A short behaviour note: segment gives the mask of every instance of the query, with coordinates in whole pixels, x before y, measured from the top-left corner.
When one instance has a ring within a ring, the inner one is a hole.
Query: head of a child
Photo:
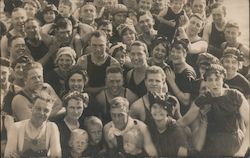
[[[102,122],[98,117],[94,116],[89,116],[91,117],[87,117],[84,121],[84,126],[85,126],[89,136],[89,143],[92,145],[96,145],[100,143],[102,139],[103,135],[102,134],[103,130],[103,126]]]
[[[73,9],[73,3],[69,0],[64,0],[60,2],[58,9],[59,14],[63,17],[66,18],[70,17],[71,14]]]
[[[173,12],[176,14],[180,13],[183,9],[185,4],[186,4],[186,0],[170,0],[170,6]]]
[[[238,38],[241,34],[240,30],[239,23],[238,23],[234,21],[228,21],[225,27],[224,33],[225,35],[226,42],[230,44],[235,44],[238,40]]]
[[[123,135],[123,147],[126,153],[129,154],[134,155],[138,154],[142,152],[143,146],[144,141],[143,136],[139,128],[135,125],[135,127],[134,127],[128,131]]]
[[[127,53],[126,49],[126,45],[122,44],[123,43],[119,43],[111,47],[109,53],[110,51],[110,55],[116,59],[117,59],[117,60],[120,64],[122,66],[125,64],[126,60]]]
[[[85,151],[88,145],[88,134],[85,130],[81,129],[74,129],[71,133],[69,141],[69,146],[71,149],[71,153],[77,154],[80,155]]]

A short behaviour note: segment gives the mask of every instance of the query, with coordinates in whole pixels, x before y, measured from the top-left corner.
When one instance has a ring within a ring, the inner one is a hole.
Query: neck
[[[222,22],[216,23],[215,24],[218,28],[222,29],[224,27],[225,23],[224,19]]]
[[[76,151],[71,150],[70,152],[72,157],[74,158],[78,158],[82,157],[82,154],[80,153],[74,152]]]
[[[144,65],[143,66],[134,68],[134,71],[138,73],[144,73],[145,72],[147,67],[146,64]]]
[[[106,60],[108,56],[106,52],[104,55],[104,58],[100,59],[95,57],[95,56],[91,54],[91,59],[93,63],[98,65],[101,64],[106,61]]]
[[[119,92],[118,92],[115,94],[113,94],[111,89],[109,88],[108,87],[107,91],[112,97],[110,98],[116,97],[121,95],[121,94],[124,90],[124,88],[122,86],[120,89],[119,87]]]
[[[166,130],[167,118],[160,120],[155,120],[156,125],[158,130],[160,133]]]
[[[193,40],[197,39],[198,35],[189,31],[188,30],[187,35],[190,41],[195,41]]]
[[[67,114],[65,117],[65,119],[67,122],[68,123],[71,125],[78,125],[78,120],[70,118]]]
[[[174,68],[174,71],[178,73],[182,71],[186,64],[185,62],[181,62],[183,63],[173,64]]]
[[[24,87],[24,81],[25,80],[21,79],[16,78],[13,82],[14,84],[20,86],[20,87]]]
[[[236,73],[227,73],[226,78],[228,80],[232,79],[233,78],[237,75],[237,71]]]
[[[30,122],[33,127],[37,128],[41,127],[43,123],[41,123],[33,119],[33,117],[31,117]]]
[[[222,87],[220,91],[216,93],[212,93],[212,96],[215,97],[219,97],[224,95],[225,91],[224,87],[223,89]]]

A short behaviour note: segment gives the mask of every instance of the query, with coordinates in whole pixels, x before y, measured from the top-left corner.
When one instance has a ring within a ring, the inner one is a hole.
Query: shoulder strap
[[[47,122],[46,125],[46,149],[49,149],[50,147],[50,138],[51,140],[50,136],[51,138],[51,133],[52,123],[51,122]]]

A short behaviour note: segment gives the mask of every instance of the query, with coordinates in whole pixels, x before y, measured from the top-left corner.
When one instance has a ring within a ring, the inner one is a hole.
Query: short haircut
[[[105,26],[112,25],[112,22],[109,20],[100,20],[101,21],[98,21],[97,26],[98,30],[101,26]]]
[[[144,51],[147,57],[149,56],[148,49],[146,44],[140,41],[135,41],[131,44],[130,49],[131,52],[131,48],[134,46],[142,46],[144,49]]]
[[[16,9],[15,7],[11,13],[11,17],[13,14],[14,13],[20,11],[24,12],[26,15],[27,17],[26,10],[23,8],[17,7]]]
[[[223,4],[217,2],[211,5],[211,10],[217,9],[218,8],[222,8],[222,9],[225,17],[227,13],[226,8]]]
[[[71,21],[67,18],[59,17],[61,18],[56,18],[55,25],[54,25],[56,30],[60,29],[64,29],[68,27],[72,27],[73,30],[73,26]]]
[[[123,74],[123,72],[122,68],[118,65],[112,65],[108,67],[107,67],[106,71],[106,75],[110,73],[118,73]]]
[[[170,48],[170,45],[166,38],[162,37],[156,37],[158,38],[154,39],[150,47],[151,48],[150,51],[151,53],[155,47],[161,44],[166,50],[167,55],[166,53],[167,57],[168,56]]]
[[[83,93],[76,91],[72,91],[74,92],[70,92],[63,97],[63,103],[64,107],[67,107],[68,105],[69,100],[73,99],[77,100],[81,100],[83,103],[84,108],[86,108],[88,103],[88,97],[87,99],[85,94],[87,93]]]
[[[66,5],[70,7],[70,9],[72,9],[74,5],[72,1],[71,3],[71,0],[60,0],[59,5],[64,4],[62,5]]]
[[[98,38],[102,37],[106,37],[105,38],[107,41],[107,36],[105,32],[101,30],[95,30],[97,31],[93,31],[90,35],[90,38],[89,38],[91,42],[92,37]]]
[[[172,45],[171,51],[173,48],[174,48],[178,50],[184,50],[182,51],[186,54],[188,50],[188,46],[189,40],[187,39],[181,39],[179,40],[175,39],[173,44]]]
[[[151,67],[147,67],[146,72],[146,80],[148,76],[148,74],[159,74],[157,73],[161,74],[163,82],[164,81],[165,81],[166,76],[162,68],[158,66],[149,66]]]
[[[88,142],[88,134],[85,130],[81,129],[75,129],[71,131],[70,138],[68,143],[71,144],[72,144],[74,140],[79,139],[80,134],[81,135],[84,136],[85,139],[84,140],[87,144]]]
[[[102,129],[103,125],[102,122],[98,117],[94,116],[88,116],[90,117],[86,117],[84,120],[84,126],[87,131],[88,131],[90,126],[97,125],[99,125]]]
[[[28,72],[33,69],[41,69],[39,70],[43,71],[43,67],[39,62],[35,62],[33,61],[28,63],[23,67],[23,71],[24,79],[27,79],[28,76]]]
[[[128,112],[129,110],[129,103],[127,99],[123,97],[122,97],[118,96],[120,97],[116,97],[111,100],[110,105],[110,109],[115,109],[119,108],[117,109],[122,109],[124,111]]]
[[[213,75],[211,74],[215,74],[217,76],[222,76],[223,80],[226,76],[226,71],[223,66],[222,66],[219,64],[211,64],[211,65],[208,69],[207,68],[205,73],[204,76],[204,80],[207,81],[207,77]]]
[[[14,41],[18,39],[19,39],[19,38],[24,40],[24,37],[19,35],[15,36],[11,37],[11,38],[8,42],[8,46],[10,46],[11,48],[13,41]]]
[[[91,6],[94,10],[95,13],[96,11],[96,5],[95,7],[94,3],[89,2],[81,6],[79,12],[80,10],[80,12],[88,6]]]
[[[20,63],[25,63],[26,64],[32,62],[32,58],[31,60],[27,55],[23,55],[19,56],[15,61],[14,59],[14,63],[13,61],[11,67],[14,69],[17,64]]]
[[[51,96],[47,91],[43,91],[43,93],[40,93],[36,94],[35,99],[34,97],[34,102],[35,104],[36,100],[41,99],[39,100],[45,101],[47,105],[52,107],[54,104],[56,100],[56,98]]]

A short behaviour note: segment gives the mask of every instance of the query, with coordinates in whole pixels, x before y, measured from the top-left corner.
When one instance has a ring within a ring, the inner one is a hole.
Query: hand
[[[176,24],[175,20],[169,20],[169,26],[174,27],[176,26]]]
[[[58,39],[57,41],[56,38],[54,38],[49,48],[49,52],[55,54],[53,53],[57,53],[57,52],[60,47],[62,43],[62,41],[61,43]]]
[[[165,69],[166,78],[167,82],[171,84],[171,83],[175,82],[175,72],[174,74],[173,70],[169,69]]]

